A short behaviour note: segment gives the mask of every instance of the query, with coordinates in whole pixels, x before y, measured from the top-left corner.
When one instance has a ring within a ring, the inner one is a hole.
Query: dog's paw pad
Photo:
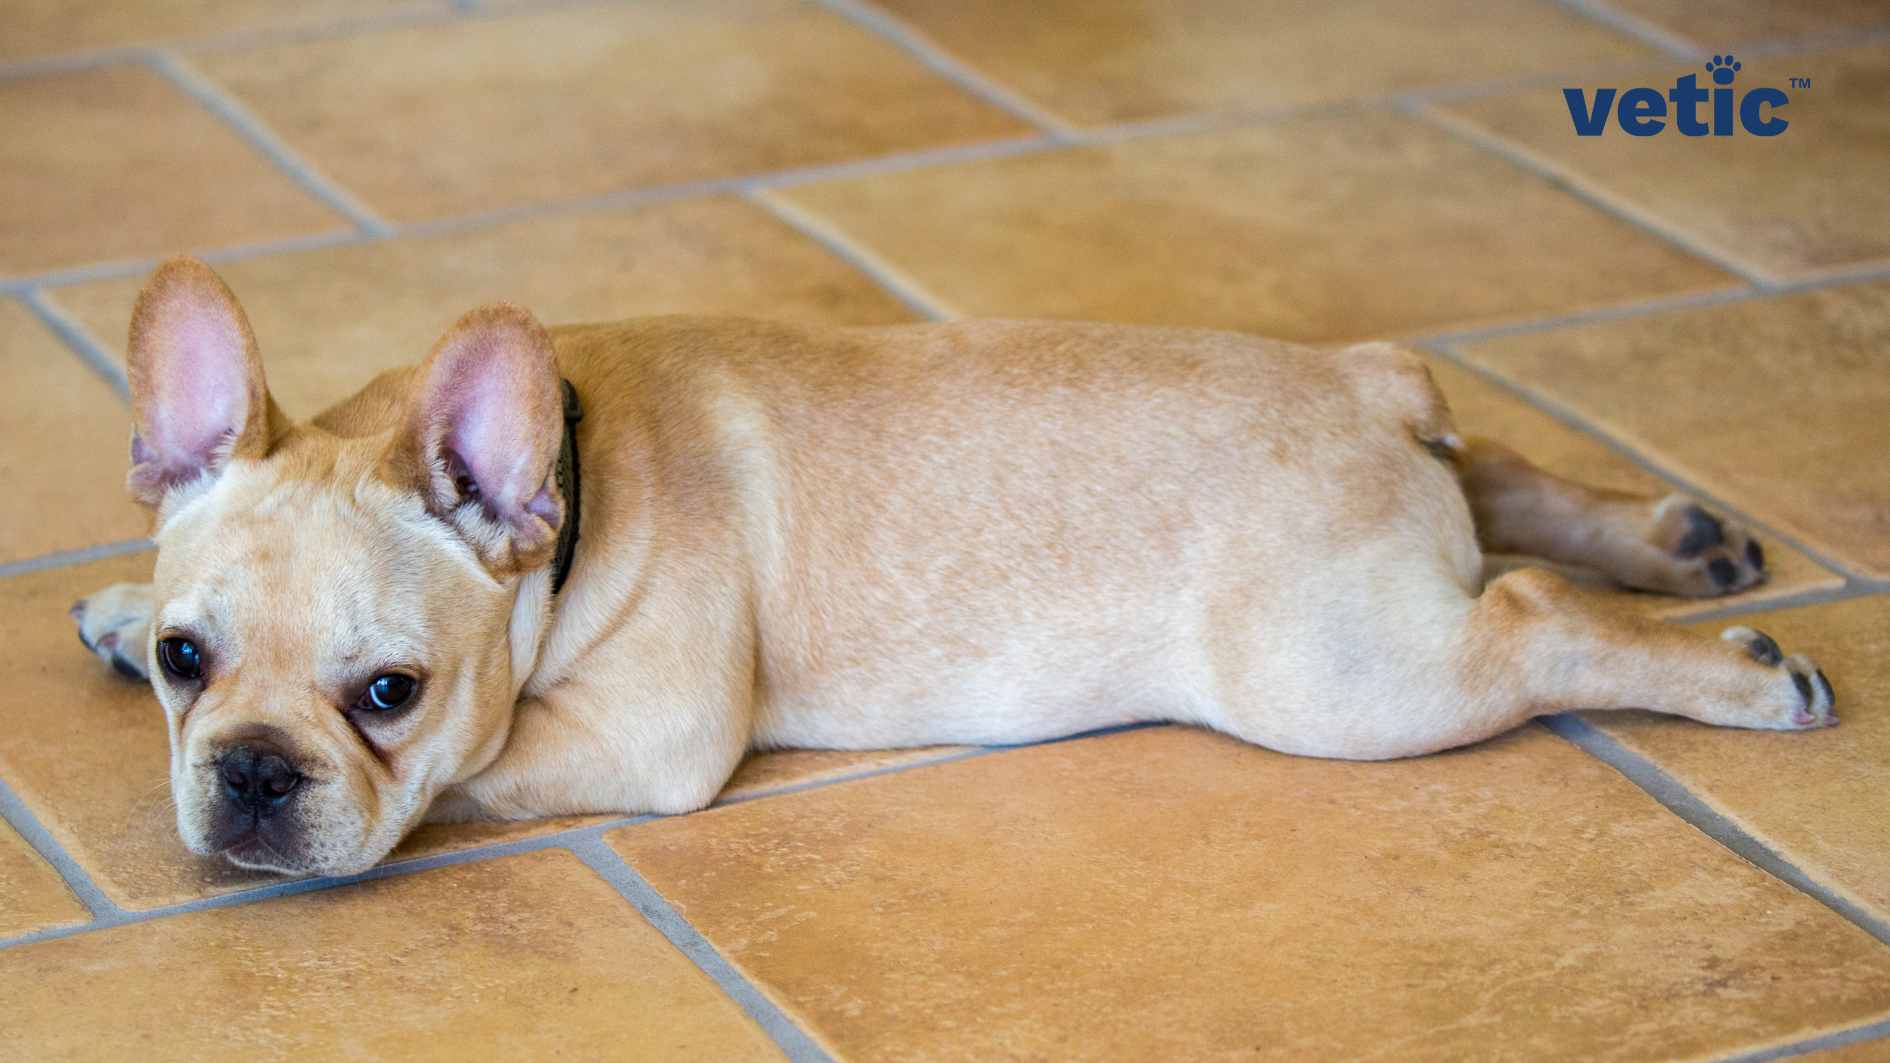
[[[1765,550],[1738,521],[1713,513],[1686,495],[1673,495],[1654,506],[1650,542],[1667,557],[1669,588],[1676,593],[1698,596],[1715,596],[1742,592],[1766,579]]]

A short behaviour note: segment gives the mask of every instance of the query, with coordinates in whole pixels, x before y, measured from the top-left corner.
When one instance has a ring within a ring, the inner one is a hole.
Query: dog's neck
[[[574,387],[568,379],[561,379],[563,399],[563,433],[561,449],[554,471],[556,485],[564,500],[565,511],[551,564],[551,591],[554,596],[561,590],[570,571],[579,537],[581,506],[580,466],[576,443],[575,428],[584,415]]]

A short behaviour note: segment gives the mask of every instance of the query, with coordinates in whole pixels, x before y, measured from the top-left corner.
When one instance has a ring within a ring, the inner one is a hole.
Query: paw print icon
[[[1731,53],[1723,55],[1715,55],[1705,68],[1711,75],[1715,84],[1723,86],[1732,84],[1742,66]]]

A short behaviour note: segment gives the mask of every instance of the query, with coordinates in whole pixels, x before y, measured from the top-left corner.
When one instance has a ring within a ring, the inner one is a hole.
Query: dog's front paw
[[[1777,672],[1777,678],[1764,690],[1765,717],[1751,725],[1786,730],[1809,730],[1837,724],[1834,689],[1820,668],[1805,655],[1785,655],[1774,638],[1748,627],[1733,627],[1723,630],[1720,638],[1740,645],[1752,660]]]
[[[1764,549],[1738,521],[1711,512],[1687,495],[1674,494],[1656,503],[1651,512],[1649,541],[1666,556],[1667,563],[1660,590],[1685,596],[1706,597],[1738,593],[1766,580]]]
[[[149,584],[119,583],[106,588],[75,603],[69,611],[77,624],[80,641],[118,674],[133,681],[147,680],[146,652],[153,609],[152,589]]]

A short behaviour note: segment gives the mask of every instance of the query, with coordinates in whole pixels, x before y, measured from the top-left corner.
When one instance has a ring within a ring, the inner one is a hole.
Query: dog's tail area
[[[1349,347],[1339,353],[1354,366],[1360,390],[1386,409],[1401,411],[1401,420],[1416,442],[1437,458],[1461,469],[1467,445],[1457,429],[1447,402],[1423,358],[1409,349],[1388,342],[1370,342]]]

